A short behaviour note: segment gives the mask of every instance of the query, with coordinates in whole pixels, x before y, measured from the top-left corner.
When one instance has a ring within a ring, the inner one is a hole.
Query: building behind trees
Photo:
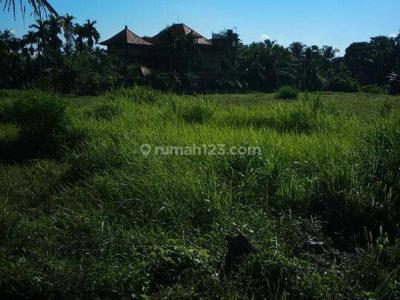
[[[222,73],[235,71],[237,66],[237,57],[239,42],[238,34],[231,30],[227,30],[217,34],[213,34],[210,40],[184,24],[173,24],[152,37],[141,37],[129,30],[127,26],[119,33],[100,44],[108,47],[108,52],[116,57],[121,64],[135,64],[140,65],[142,69],[171,72],[209,72],[218,74]]]

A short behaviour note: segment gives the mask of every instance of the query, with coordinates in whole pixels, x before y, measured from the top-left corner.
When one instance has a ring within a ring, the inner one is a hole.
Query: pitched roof
[[[127,26],[125,26],[125,29],[109,39],[100,43],[102,45],[107,45],[105,46],[112,45],[130,44],[133,45],[151,45],[151,43],[143,39],[131,31],[129,30]]]
[[[182,23],[180,24],[174,24],[168,27],[150,39],[152,43],[160,43],[160,42],[165,31],[172,31],[177,33],[186,35],[193,34],[195,38],[195,43],[198,44],[207,45],[211,45],[211,42],[206,38],[186,25]]]

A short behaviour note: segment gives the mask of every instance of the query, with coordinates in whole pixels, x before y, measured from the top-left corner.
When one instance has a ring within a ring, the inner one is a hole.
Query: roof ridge
[[[151,45],[151,43],[150,43],[139,36],[129,29],[128,26],[124,26],[126,27],[121,31],[109,39],[104,41],[100,44],[104,45],[113,44],[127,44],[146,45]]]
[[[125,27],[125,31],[124,29],[125,32],[124,36],[125,40],[125,43],[128,43],[128,38],[129,30],[127,24]]]
[[[115,35],[109,39],[104,41],[99,44],[104,45],[121,44],[144,45],[151,45],[154,43],[159,43],[158,39],[165,29],[160,32],[156,35],[147,40],[138,35],[129,29],[127,25],[125,25],[125,28],[120,32]],[[199,33],[184,23],[180,23],[178,24],[174,23],[166,28],[173,28],[173,30],[179,30],[179,31],[183,30],[183,35],[193,34],[196,39],[197,44],[210,45],[210,40]]]

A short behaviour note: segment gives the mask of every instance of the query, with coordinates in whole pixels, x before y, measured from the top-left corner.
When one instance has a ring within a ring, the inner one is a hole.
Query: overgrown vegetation
[[[0,144],[20,143],[16,151],[0,152],[0,299],[31,298],[153,298],[322,299],[393,299],[400,296],[399,253],[400,138],[400,98],[379,94],[301,93],[292,101],[276,99],[275,94],[179,96],[137,87],[133,89],[116,90],[100,97],[65,97],[38,92],[0,91]],[[260,147],[262,152],[252,155],[158,155],[152,151],[144,156],[140,150],[143,144],[157,146],[225,145],[225,149],[235,146]],[[227,255],[229,242],[239,231],[248,237],[255,250],[233,260]]]
[[[276,97],[279,99],[296,99],[298,96],[299,92],[297,89],[290,86],[284,86],[277,91]]]
[[[170,30],[162,31],[161,37],[164,42],[160,53],[165,53],[160,59],[159,70],[152,70],[151,75],[144,76],[137,61],[121,62],[103,49],[95,47],[101,37],[95,27],[96,22],[88,20],[83,24],[73,23],[74,17],[67,15],[60,17],[53,16],[45,20],[39,19],[22,38],[17,38],[8,30],[0,31],[0,67],[3,71],[0,75],[0,88],[38,88],[65,93],[73,93],[79,95],[94,95],[122,87],[131,87],[136,84],[151,86],[160,90],[184,93],[265,91],[272,92],[286,86],[291,86],[304,91],[325,91],[358,92],[361,86],[365,92],[374,92],[380,91],[394,95],[399,94],[400,50],[400,35],[396,37],[379,36],[371,38],[371,42],[353,43],[347,48],[344,57],[337,57],[337,50],[330,46],[308,46],[296,41],[286,48],[271,40],[247,45],[240,44],[237,52],[236,67],[227,73],[209,72],[196,72],[191,66],[199,50],[194,45],[194,35],[177,34]],[[378,87],[371,90],[372,85]]]
[[[38,157],[59,152],[65,147],[71,147],[80,142],[83,137],[83,132],[81,132],[72,125],[66,110],[67,108],[67,102],[55,96],[47,95],[40,92],[33,92],[29,93],[21,93],[18,100],[8,103],[2,104],[2,112],[0,121],[12,125],[16,127],[16,134],[10,134],[0,142],[0,146],[1,160],[17,160]]]

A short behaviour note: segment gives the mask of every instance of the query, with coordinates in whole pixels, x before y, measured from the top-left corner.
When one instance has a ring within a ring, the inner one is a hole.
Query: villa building
[[[227,30],[217,34],[213,34],[210,40],[184,24],[173,24],[152,37],[141,37],[130,30],[126,27],[114,36],[107,40],[100,43],[102,45],[107,46],[108,52],[116,56],[121,63],[137,64],[144,70],[170,71],[185,72],[211,72],[216,74],[235,71],[237,63],[237,51],[239,43],[238,35],[232,30]]]

